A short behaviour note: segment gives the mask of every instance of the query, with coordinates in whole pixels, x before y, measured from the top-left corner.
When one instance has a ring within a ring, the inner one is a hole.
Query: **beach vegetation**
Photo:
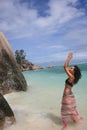
[[[19,50],[16,50],[15,52],[15,56],[18,64],[21,65],[22,65],[22,61],[24,61],[26,56],[26,55],[23,49]]]

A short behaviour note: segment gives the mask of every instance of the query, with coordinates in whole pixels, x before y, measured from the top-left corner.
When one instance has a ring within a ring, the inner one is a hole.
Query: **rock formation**
[[[15,57],[11,48],[7,40],[3,34],[4,33],[0,32],[0,93],[4,94],[14,91],[26,91],[27,89],[27,84],[25,79],[16,61]]]
[[[25,59],[23,63],[22,61],[21,69],[22,71],[26,71],[29,70],[27,71],[32,70],[37,70],[44,69],[44,68],[38,65],[34,65],[33,63],[26,60]]]

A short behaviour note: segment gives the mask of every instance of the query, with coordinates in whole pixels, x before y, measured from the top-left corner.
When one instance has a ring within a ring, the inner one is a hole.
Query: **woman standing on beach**
[[[69,117],[75,122],[77,123],[83,118],[79,117],[79,115],[76,109],[76,103],[75,98],[72,92],[72,89],[74,85],[78,82],[81,77],[81,73],[79,68],[77,67],[79,66],[73,66],[69,68],[68,65],[69,67],[69,63],[73,56],[72,52],[71,54],[70,52],[69,55],[68,55],[64,65],[64,69],[65,71],[68,76],[68,77],[65,82],[65,87],[62,100],[61,114],[63,123],[63,127],[62,130],[66,128],[67,126],[67,122]]]

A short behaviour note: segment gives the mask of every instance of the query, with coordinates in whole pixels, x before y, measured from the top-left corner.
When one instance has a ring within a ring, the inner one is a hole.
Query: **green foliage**
[[[15,55],[17,62],[17,63],[21,65],[23,60],[25,60],[26,55],[24,51],[25,50],[20,49],[22,50],[17,50],[15,51]]]

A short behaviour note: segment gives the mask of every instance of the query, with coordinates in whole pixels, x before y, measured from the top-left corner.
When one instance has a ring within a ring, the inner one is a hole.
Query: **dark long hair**
[[[76,65],[74,65],[75,69],[74,67],[74,74],[75,78],[74,83],[75,84],[78,82],[81,77],[81,73],[80,68]]]

